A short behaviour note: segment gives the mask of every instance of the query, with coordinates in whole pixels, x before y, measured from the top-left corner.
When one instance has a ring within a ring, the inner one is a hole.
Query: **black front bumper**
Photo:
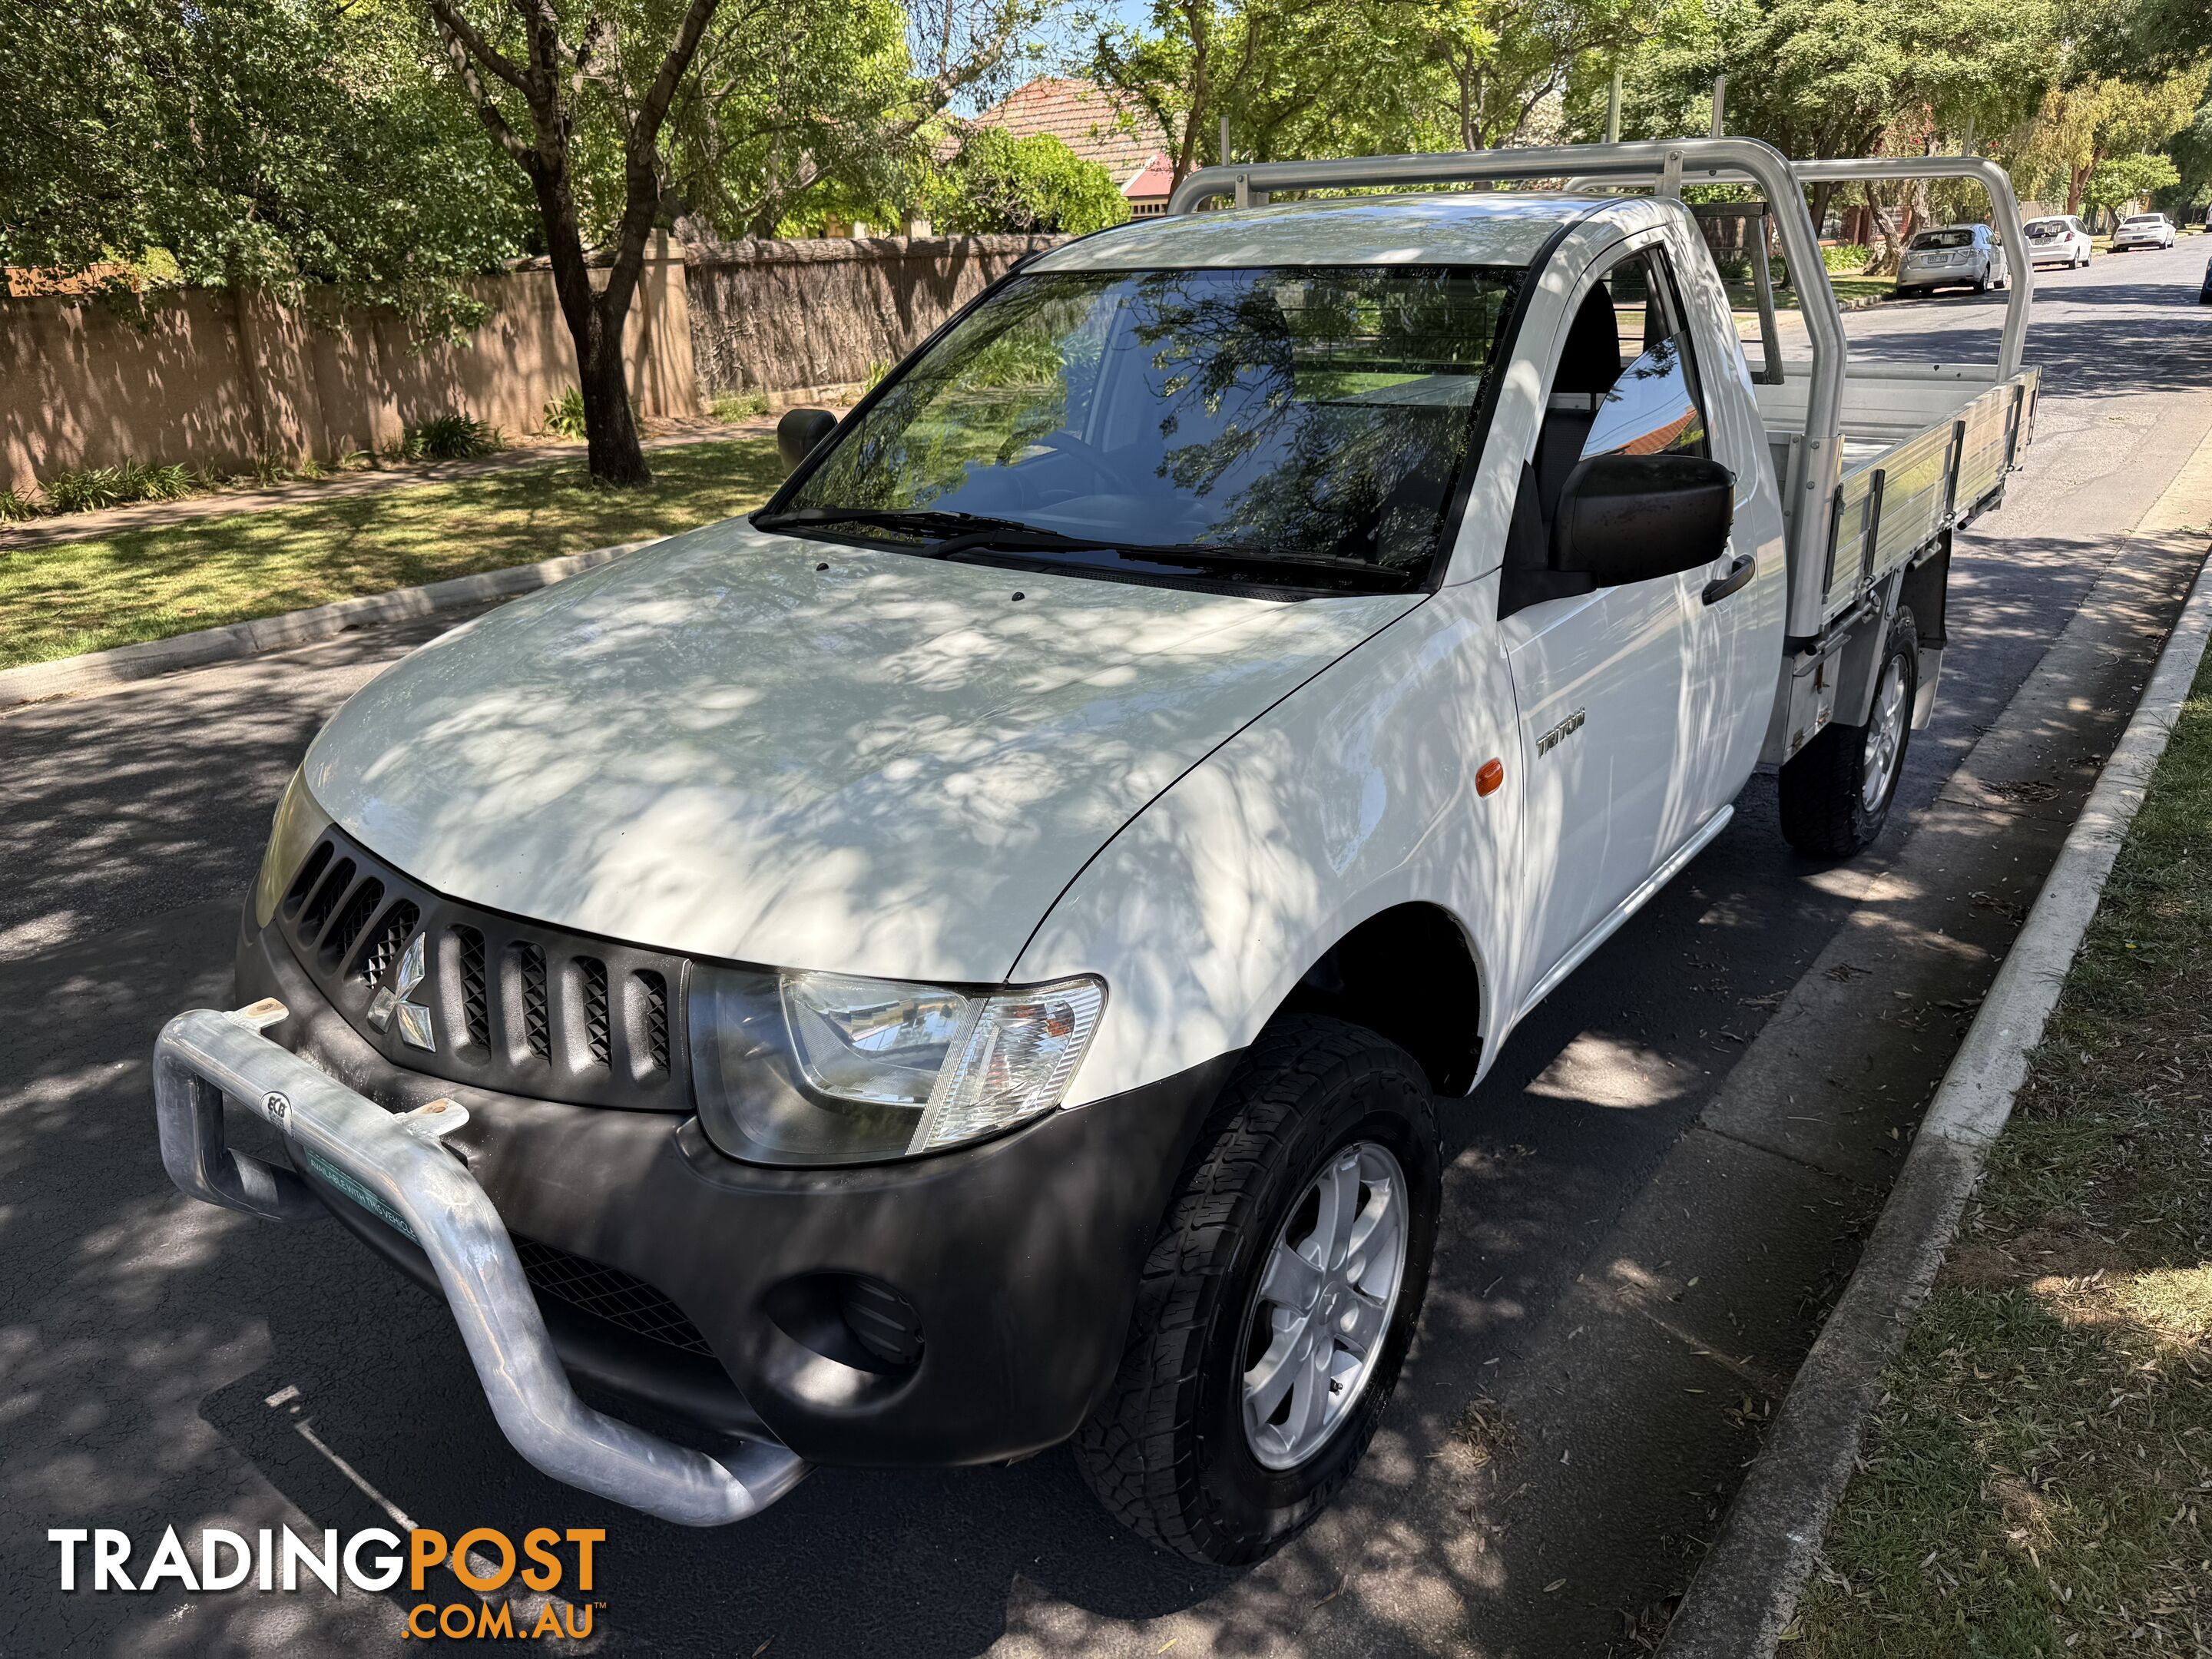
[[[1022,1457],[1072,1434],[1107,1386],[1121,1354],[1141,1266],[1196,1130],[1237,1058],[1231,1055],[966,1149],[892,1164],[834,1169],[779,1169],[738,1163],[714,1149],[689,1115],[550,1103],[463,1086],[393,1066],[332,1010],[275,932],[255,933],[248,915],[237,957],[239,1000],[276,996],[292,1015],[266,1034],[379,1103],[401,1110],[446,1096],[470,1109],[469,1126],[449,1138],[514,1234],[641,1281],[673,1302],[712,1349],[711,1358],[643,1336],[538,1293],[562,1363],[583,1389],[710,1434],[763,1427],[809,1462],[887,1467],[958,1465]],[[890,1366],[854,1346],[836,1314],[844,1275],[887,1286],[909,1304],[921,1335],[919,1360]],[[397,1265],[434,1285],[427,1261],[409,1241],[334,1191],[316,1186],[333,1212]]]

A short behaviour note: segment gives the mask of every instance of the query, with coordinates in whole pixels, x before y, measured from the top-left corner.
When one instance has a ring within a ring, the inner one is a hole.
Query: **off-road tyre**
[[[1426,1285],[1440,1204],[1441,1159],[1430,1083],[1407,1052],[1367,1029],[1316,1015],[1274,1020],[1243,1058],[1200,1133],[1144,1268],[1127,1346],[1109,1391],[1073,1440],[1077,1463],[1090,1488],[1117,1518],[1150,1540],[1203,1563],[1235,1566],[1261,1559],[1311,1522],[1347,1479],[1370,1442],[1413,1334]],[[1359,1141],[1380,1142],[1395,1156],[1407,1180],[1406,1258],[1395,1304],[1372,1371],[1328,1440],[1297,1467],[1278,1472],[1262,1466],[1249,1446],[1243,1414],[1246,1321],[1267,1256],[1294,1205],[1334,1154]]]
[[[1850,726],[1831,722],[1781,768],[1778,790],[1781,827],[1785,839],[1800,852],[1822,858],[1848,858],[1866,848],[1881,833],[1901,777],[1911,731],[1911,714],[1917,692],[1918,638],[1911,613],[1900,606],[1886,637],[1875,673],[1875,694],[1868,724]],[[1885,674],[1900,659],[1905,720],[1896,733],[1894,752],[1888,761],[1887,782],[1871,805],[1866,799],[1870,751],[1879,726]]]

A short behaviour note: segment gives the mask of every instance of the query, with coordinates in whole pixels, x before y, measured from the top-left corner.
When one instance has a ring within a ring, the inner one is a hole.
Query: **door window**
[[[1643,349],[1621,372],[1600,400],[1581,452],[1582,458],[1613,454],[1710,453],[1707,427],[1696,378],[1692,349],[1672,279],[1656,250],[1632,256],[1604,279],[1623,324],[1623,338],[1643,340]]]

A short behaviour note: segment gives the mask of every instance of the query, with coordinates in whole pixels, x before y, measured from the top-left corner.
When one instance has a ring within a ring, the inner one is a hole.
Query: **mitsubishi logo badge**
[[[380,1031],[386,1030],[396,1015],[401,1038],[409,1045],[426,1050],[436,1050],[431,1008],[411,999],[425,980],[425,935],[418,932],[411,938],[399,959],[391,987],[378,989],[367,1016],[371,1024]]]

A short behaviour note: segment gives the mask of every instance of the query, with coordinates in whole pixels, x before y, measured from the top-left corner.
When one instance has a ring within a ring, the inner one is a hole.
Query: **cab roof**
[[[1060,271],[1390,264],[1527,265],[1558,229],[1605,209],[1646,204],[1649,198],[1497,191],[1460,191],[1432,194],[1396,194],[1312,200],[1135,221],[1062,246],[1027,266],[1032,271]]]

